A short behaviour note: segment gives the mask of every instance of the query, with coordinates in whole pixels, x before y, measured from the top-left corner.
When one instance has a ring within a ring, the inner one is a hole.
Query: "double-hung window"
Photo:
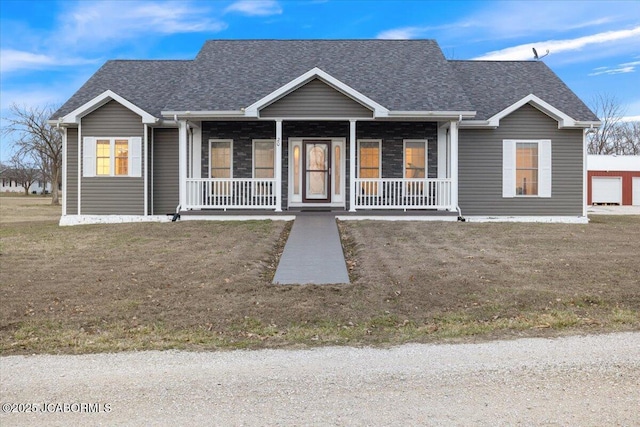
[[[274,178],[275,162],[275,140],[253,140],[253,178]]]
[[[138,137],[83,137],[83,177],[142,177],[142,138]]]
[[[381,140],[358,140],[358,178],[365,178],[376,179],[381,177]],[[378,194],[378,187],[377,182],[367,181],[361,183],[361,195],[371,195]]]
[[[551,197],[551,140],[503,140],[503,197]]]
[[[270,139],[264,140],[253,140],[253,179],[270,179],[275,177],[275,140]],[[254,182],[252,187],[253,195],[262,203],[266,203],[270,198],[274,196],[274,184],[270,182]]]
[[[404,140],[404,150],[403,154],[404,162],[404,178],[408,180],[404,183],[405,195],[410,196],[416,196],[424,194],[424,183],[413,181],[414,180],[427,178],[427,140]]]
[[[210,178],[232,178],[232,140],[209,140],[210,148]]]
[[[404,178],[412,179],[413,178],[426,178],[427,152],[427,140],[404,140]]]
[[[225,196],[231,194],[231,183],[229,179],[233,177],[232,157],[233,153],[233,140],[225,140],[209,139],[209,146],[210,157],[209,168],[209,174],[211,178],[222,179],[218,181],[211,182],[211,194],[216,195],[221,195]]]

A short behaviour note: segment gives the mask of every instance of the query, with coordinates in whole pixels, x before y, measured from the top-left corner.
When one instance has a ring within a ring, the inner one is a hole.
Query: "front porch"
[[[355,178],[355,211],[363,209],[390,210],[418,210],[431,209],[446,210],[455,209],[451,204],[451,179],[423,179]],[[232,179],[210,178],[187,178],[187,199],[184,209],[189,210],[214,209],[240,209],[277,210],[278,204],[275,189],[279,184],[276,179],[242,178]],[[303,209],[303,206],[289,206],[288,209]],[[321,207],[316,202],[313,207]]]
[[[457,160],[458,120],[424,122],[420,121],[278,120],[244,121],[179,121],[179,211],[207,214],[230,212],[288,212],[316,208],[351,213],[374,210],[381,212],[411,212],[415,215],[423,215],[431,211],[456,212],[458,207]]]

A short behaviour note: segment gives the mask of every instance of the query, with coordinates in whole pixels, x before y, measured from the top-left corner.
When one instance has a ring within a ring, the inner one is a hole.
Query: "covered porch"
[[[378,120],[310,118],[262,119],[248,121],[228,120],[179,120],[179,211],[206,211],[210,214],[228,212],[277,212],[317,208],[352,213],[374,210],[378,212],[457,211],[458,202],[458,119],[440,120]]]

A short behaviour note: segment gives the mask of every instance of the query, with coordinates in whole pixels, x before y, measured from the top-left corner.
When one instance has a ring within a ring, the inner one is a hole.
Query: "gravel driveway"
[[[526,339],[475,344],[434,345],[415,344],[385,349],[335,347],[306,350],[276,350],[192,353],[175,351],[63,356],[13,356],[0,358],[1,368],[0,400],[3,405],[0,424],[5,425],[377,425],[556,425],[589,426],[640,425],[640,333],[613,334],[549,339]],[[8,409],[32,413],[3,413]]]

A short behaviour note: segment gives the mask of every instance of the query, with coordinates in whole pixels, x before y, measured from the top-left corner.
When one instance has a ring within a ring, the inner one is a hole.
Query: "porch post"
[[[350,191],[349,204],[349,212],[356,212],[355,205],[356,198],[355,189],[356,167],[356,120],[350,120],[350,131],[349,146],[350,150],[349,169],[350,175],[349,186]]]
[[[148,201],[149,191],[148,192],[149,178],[150,176],[148,166],[149,153],[148,149],[149,145],[148,141],[149,135],[149,128],[147,124],[144,124],[144,129],[142,145],[143,146],[142,153],[143,151],[144,177],[144,215],[145,216],[149,215],[149,205]],[[153,132],[153,130],[150,131]]]
[[[458,121],[451,121],[450,128],[450,166],[451,188],[451,209],[457,209],[458,205]]]
[[[187,188],[186,182],[187,178],[187,125],[186,121],[182,120],[178,122],[179,132],[179,156],[178,160],[179,164],[179,203],[181,209],[185,209]]]
[[[276,151],[275,155],[276,159],[275,168],[275,174],[276,180],[275,187],[276,205],[275,212],[282,212],[282,120],[276,120]]]

